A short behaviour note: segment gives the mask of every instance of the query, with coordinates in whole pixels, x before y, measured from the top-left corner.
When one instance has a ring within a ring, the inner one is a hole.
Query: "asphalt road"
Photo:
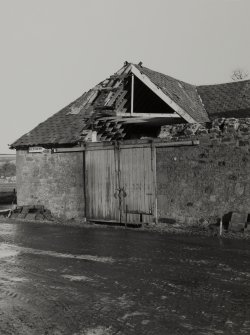
[[[213,238],[181,236],[119,229],[93,228],[76,228],[30,224],[1,224],[0,231],[0,335],[8,334],[37,335],[41,334],[98,335],[128,334],[141,335],[164,335],[187,334],[191,335],[238,334],[250,334],[250,248],[249,241],[236,241]]]

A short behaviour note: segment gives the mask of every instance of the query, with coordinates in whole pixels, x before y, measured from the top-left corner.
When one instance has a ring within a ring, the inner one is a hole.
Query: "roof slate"
[[[12,144],[10,148],[22,148],[30,146],[49,146],[74,145],[84,140],[88,131],[97,123],[92,121],[104,116],[116,115],[114,110],[116,100],[122,95],[117,91],[122,89],[124,81],[128,75],[129,63],[126,63],[123,68],[109,78],[105,80],[61,110],[40,124],[28,133],[24,135]],[[218,117],[250,117],[250,80],[215,85],[195,86],[184,82],[142,66],[133,64],[141,73],[145,75],[169,97],[197,122],[202,123],[210,121]],[[113,127],[106,127],[105,123],[100,128],[100,123],[96,130],[100,132],[98,135],[100,140],[122,139],[125,135],[123,127],[120,123],[118,128],[116,120]]]

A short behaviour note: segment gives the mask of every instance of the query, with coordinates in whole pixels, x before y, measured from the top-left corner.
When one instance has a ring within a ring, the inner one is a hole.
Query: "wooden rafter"
[[[127,117],[132,117],[131,118],[135,117],[152,118],[180,118],[180,115],[176,113],[133,113],[132,116],[128,113],[120,113],[116,115],[118,116]]]
[[[134,76],[132,73],[131,80],[131,108],[130,112],[131,116],[133,115],[134,111]]]

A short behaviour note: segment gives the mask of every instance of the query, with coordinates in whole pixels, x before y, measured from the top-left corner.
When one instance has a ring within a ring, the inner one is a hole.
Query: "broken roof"
[[[153,102],[158,102],[157,106],[160,106],[159,102],[165,106],[161,111],[165,124],[173,122],[204,123],[219,117],[250,117],[250,80],[217,85],[195,86],[147,68],[141,65],[137,65],[126,62],[121,69],[111,76],[58,112],[13,143],[10,148],[24,148],[30,146],[51,146],[74,145],[86,141],[90,131],[95,130],[100,141],[120,140],[126,138],[128,130],[132,124],[146,124],[146,120],[154,123],[157,118],[152,115],[158,111],[152,110],[150,119],[145,118],[145,114],[132,117],[131,113],[131,73],[152,93]],[[135,90],[134,95],[142,102],[139,106],[142,113],[148,102],[145,100],[147,95],[142,86],[139,92]],[[150,106],[154,105],[151,100]]]
[[[152,70],[145,67],[141,67],[137,65],[137,69],[147,76],[152,82],[164,92],[164,94],[168,96],[177,104],[184,110],[197,122],[204,122],[209,121],[208,115],[198,94],[196,86],[189,84],[166,75]]]

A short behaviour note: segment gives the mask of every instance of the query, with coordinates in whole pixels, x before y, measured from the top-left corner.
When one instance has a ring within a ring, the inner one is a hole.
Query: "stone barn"
[[[195,86],[144,67],[141,63],[137,65],[125,62],[122,68],[13,143],[10,148],[16,149],[17,177],[17,205],[41,205],[50,210],[55,216],[69,219],[120,222],[173,222],[177,221],[190,222],[205,220],[215,217],[219,218],[233,211],[248,212],[250,207],[250,144],[249,140],[250,124],[250,80],[215,85]]]

